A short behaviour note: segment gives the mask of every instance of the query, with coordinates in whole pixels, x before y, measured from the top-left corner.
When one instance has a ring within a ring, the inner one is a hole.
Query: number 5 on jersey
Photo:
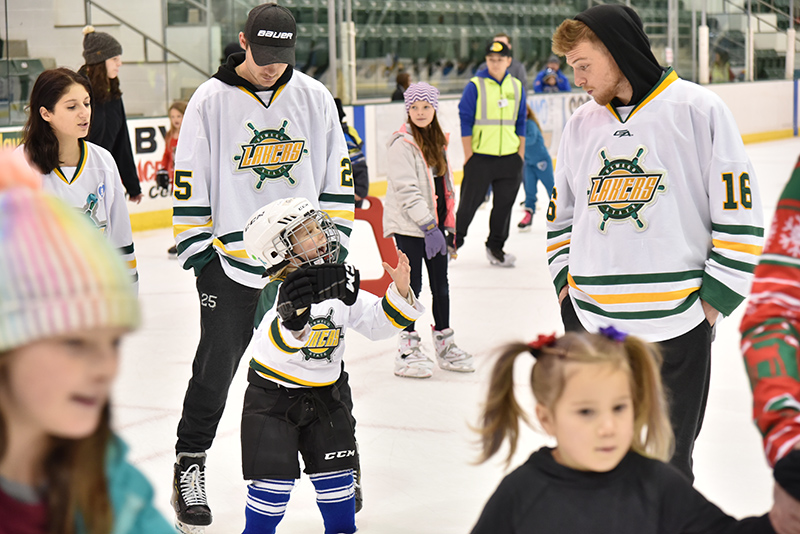
[[[187,179],[192,179],[192,171],[179,170],[175,170],[174,177],[174,197],[179,200],[188,200],[192,194],[192,184]]]

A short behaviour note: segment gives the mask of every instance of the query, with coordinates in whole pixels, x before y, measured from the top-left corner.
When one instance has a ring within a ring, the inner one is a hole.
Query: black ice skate
[[[174,469],[173,489],[171,503],[176,513],[176,527],[179,532],[186,534],[203,534],[205,526],[211,525],[212,515],[207,502],[205,487],[205,453],[179,453]]]

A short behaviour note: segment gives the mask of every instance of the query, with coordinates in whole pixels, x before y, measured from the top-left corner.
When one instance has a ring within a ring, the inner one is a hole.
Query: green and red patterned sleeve
[[[741,346],[753,394],[753,418],[762,435],[764,448],[769,464],[773,465],[800,441],[800,376],[798,369],[800,338],[800,159],[780,198],[765,247],[756,270],[749,300],[740,328],[742,335]]]

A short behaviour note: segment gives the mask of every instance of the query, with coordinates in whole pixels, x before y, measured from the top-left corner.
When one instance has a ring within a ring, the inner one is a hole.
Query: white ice
[[[437,369],[430,380],[402,379],[392,375],[396,339],[372,343],[351,331],[345,358],[354,400],[363,476],[364,509],[356,516],[360,534],[444,534],[469,532],[488,498],[507,471],[499,456],[483,465],[473,465],[477,456],[476,435],[470,430],[484,398],[493,352],[499,345],[514,340],[528,341],[538,334],[564,331],[545,259],[545,201],[542,189],[531,232],[521,233],[516,228],[522,208],[516,207],[506,251],[517,255],[517,267],[508,270],[488,265],[482,245],[488,232],[489,207],[480,208],[457,260],[450,263],[451,321],[458,345],[476,356],[477,372],[465,375]],[[144,317],[143,327],[125,340],[121,372],[114,391],[114,425],[131,446],[131,459],[154,483],[157,507],[171,519],[170,497],[174,454],[175,433],[199,335],[199,304],[192,274],[167,257],[166,250],[172,243],[171,228],[134,235],[140,276],[140,293]],[[751,396],[738,346],[742,307],[719,324],[712,352],[712,381],[705,422],[694,453],[696,487],[727,512],[738,517],[765,513],[771,505],[772,478],[762,453],[759,434],[751,421]],[[208,451],[207,490],[215,521],[207,534],[242,532],[246,484],[241,475],[239,428],[247,362],[243,360],[233,383],[213,447]],[[796,138],[746,146],[755,167],[767,220],[771,219],[775,203],[800,153],[800,139]],[[324,532],[310,482],[304,475],[296,486],[278,533],[297,534]],[[366,279],[380,276],[381,268],[369,225],[357,220],[351,243],[352,259]],[[522,463],[532,451],[549,442],[543,433],[525,428],[510,469]],[[518,397],[527,407],[533,407],[527,380],[530,362],[520,357],[517,363]],[[426,351],[433,352],[428,329],[433,320],[429,310],[418,323]],[[430,310],[430,293],[424,280],[421,299]]]

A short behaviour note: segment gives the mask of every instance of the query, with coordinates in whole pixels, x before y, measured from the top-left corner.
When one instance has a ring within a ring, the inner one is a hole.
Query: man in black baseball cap
[[[284,7],[276,4],[266,3],[253,8],[249,13],[244,32],[244,37],[250,46],[254,61],[259,67],[277,63],[284,63],[293,67],[295,63],[295,48],[297,32],[295,19],[290,11]]]

